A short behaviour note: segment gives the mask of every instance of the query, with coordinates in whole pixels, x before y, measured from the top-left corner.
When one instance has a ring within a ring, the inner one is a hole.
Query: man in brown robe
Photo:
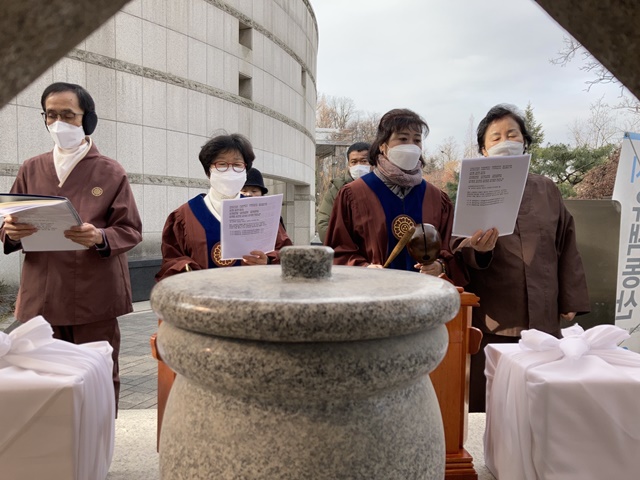
[[[68,198],[84,223],[65,232],[67,238],[88,248],[74,251],[25,252],[22,274],[15,315],[19,321],[25,322],[40,314],[53,326],[54,337],[77,344],[106,340],[113,346],[113,375],[116,403],[119,393],[118,357],[120,344],[120,334],[117,317],[132,311],[132,299],[126,252],[142,240],[141,221],[125,170],[114,160],[101,155],[90,136],[97,123],[93,99],[84,88],[73,84],[55,83],[46,88],[42,96],[43,118],[56,144],[53,150],[25,161],[18,172],[10,193],[60,196]],[[35,232],[35,226],[20,223],[19,214],[6,217],[0,233],[5,255],[22,249],[21,239]]]

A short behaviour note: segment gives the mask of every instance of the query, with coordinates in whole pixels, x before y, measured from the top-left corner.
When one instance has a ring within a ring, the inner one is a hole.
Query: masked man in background
[[[363,142],[358,142],[351,145],[347,151],[347,160],[348,170],[344,176],[332,179],[328,189],[321,202],[316,213],[316,230],[319,235],[320,239],[324,242],[333,205],[340,189],[345,185],[365,175],[371,171],[371,166],[369,162],[369,152],[370,144]]]

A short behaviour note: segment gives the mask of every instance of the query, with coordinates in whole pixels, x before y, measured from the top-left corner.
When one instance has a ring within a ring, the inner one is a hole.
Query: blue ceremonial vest
[[[220,242],[221,234],[221,226],[219,222],[206,206],[204,198],[205,194],[200,194],[188,201],[188,205],[196,218],[202,226],[206,234],[208,257],[208,268],[216,268],[224,265],[217,265],[213,260],[214,247]],[[240,265],[240,261],[237,260],[227,266],[236,266]]]
[[[378,198],[385,213],[385,220],[387,228],[387,237],[388,241],[387,250],[387,258],[397,244],[399,239],[393,234],[393,223],[396,218],[402,215],[410,217],[413,221],[415,226],[422,223],[422,208],[427,185],[423,179],[419,185],[412,188],[408,195],[402,200],[395,194],[372,172],[362,177],[361,177]],[[414,266],[416,262],[408,253],[406,247],[390,265],[389,268],[411,271],[415,271]]]

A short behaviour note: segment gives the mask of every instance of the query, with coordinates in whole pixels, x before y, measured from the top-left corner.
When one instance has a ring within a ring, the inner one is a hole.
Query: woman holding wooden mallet
[[[398,254],[387,264],[388,268],[412,271],[438,276],[444,273],[457,285],[463,286],[466,282],[464,268],[451,252],[449,245],[453,220],[453,205],[446,193],[422,179],[422,168],[425,162],[422,156],[422,142],[430,131],[426,121],[413,111],[406,109],[394,109],[384,115],[379,124],[376,138],[369,153],[369,160],[373,168],[372,172],[344,186],[339,192],[333,208],[324,244],[335,250],[334,264],[382,268],[393,252]],[[433,224],[441,238],[441,249],[433,262],[418,263],[410,256],[406,248],[396,249],[408,230],[423,223]],[[495,239],[489,232],[479,232],[473,246],[480,251],[492,250]]]

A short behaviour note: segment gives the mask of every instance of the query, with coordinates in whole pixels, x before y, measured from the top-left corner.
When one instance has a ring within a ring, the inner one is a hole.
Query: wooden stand
[[[464,443],[467,431],[468,421],[468,402],[470,354],[476,353],[479,349],[482,336],[481,332],[471,326],[472,307],[478,305],[479,298],[472,293],[461,292],[461,307],[456,317],[446,324],[449,336],[449,345],[447,353],[441,363],[430,375],[437,396],[439,401],[442,414],[445,434],[446,456],[445,480],[477,480],[478,476],[473,466],[473,458],[464,448]]]
[[[157,413],[157,451],[159,451],[159,444],[162,422],[169,394],[176,376],[176,373],[166,364],[162,360],[157,348],[157,334],[153,334],[150,339],[152,355],[158,362],[158,379],[157,394],[158,398]],[[159,324],[162,322],[159,319]]]

